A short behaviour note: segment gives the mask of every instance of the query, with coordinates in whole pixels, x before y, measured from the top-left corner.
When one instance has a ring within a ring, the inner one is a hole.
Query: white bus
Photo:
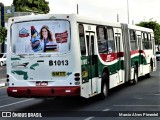
[[[145,76],[150,77],[150,73],[156,70],[155,43],[153,30],[141,27],[117,23],[109,23],[103,20],[87,18],[72,14],[54,15],[46,14],[48,15],[43,15],[27,16],[10,18],[8,24],[7,51],[7,75],[8,87],[7,91],[9,96],[16,97],[44,97],[67,96],[80,96],[85,98],[89,98],[96,95],[103,99],[107,96],[108,90],[125,83],[130,82],[136,84],[139,76]]]

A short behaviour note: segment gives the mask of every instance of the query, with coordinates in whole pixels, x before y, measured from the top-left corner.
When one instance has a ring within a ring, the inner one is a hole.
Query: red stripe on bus
[[[133,55],[139,53],[139,50],[133,50],[135,51],[130,51],[130,54]]]
[[[7,90],[8,96],[17,97],[45,97],[60,96],[80,96],[80,86],[63,86],[59,87],[53,86],[55,87],[8,87]]]
[[[145,57],[146,55],[144,51],[145,50],[136,50],[134,51],[130,51],[130,54],[133,55],[139,53],[140,54],[144,54]]]
[[[101,59],[105,62],[110,62],[115,60],[119,57],[117,57],[117,53],[111,53],[109,54],[105,53],[107,54],[104,53],[102,54],[100,54]]]
[[[121,52],[117,53],[111,53],[107,54],[107,53],[100,54],[101,59],[105,62],[111,62],[119,58],[120,57],[124,57],[124,52]]]
[[[119,57],[124,57],[124,52],[119,52]]]
[[[139,53],[143,53],[146,58],[146,55],[144,51],[145,50],[139,50]]]

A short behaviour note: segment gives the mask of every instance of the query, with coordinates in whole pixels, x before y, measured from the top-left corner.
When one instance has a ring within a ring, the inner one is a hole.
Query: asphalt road
[[[6,66],[0,66],[0,80],[2,78],[6,78]]]
[[[6,88],[0,88],[0,116],[2,116],[2,112],[11,112],[12,117],[0,117],[0,120],[27,119],[25,120],[31,119],[44,120],[42,119],[49,120],[160,120],[160,117],[155,117],[158,115],[160,116],[160,62],[158,62],[158,70],[152,73],[152,77],[147,79],[143,77],[138,81],[137,85],[130,85],[126,84],[115,88],[111,90],[109,96],[104,100],[100,100],[96,97],[89,99],[84,99],[77,97],[62,97],[54,99],[54,98],[43,99],[25,98],[16,98],[8,97],[6,92]],[[42,116],[42,118],[32,118],[31,113],[37,113],[37,116]],[[28,118],[16,117],[16,115],[22,116],[31,116]],[[146,117],[146,115],[150,115],[153,117]],[[14,114],[15,112],[20,114]]]

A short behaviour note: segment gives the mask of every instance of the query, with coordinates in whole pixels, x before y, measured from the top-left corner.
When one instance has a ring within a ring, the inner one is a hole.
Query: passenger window
[[[141,46],[142,45],[141,42],[141,35],[137,35],[137,38],[140,51],[142,49]]]
[[[137,43],[136,34],[134,30],[129,30],[130,36],[130,40],[131,50],[137,50],[138,48]]]
[[[79,37],[80,43],[81,55],[86,55],[86,48],[85,41],[84,32],[84,28],[82,24],[79,24]]]
[[[142,39],[143,37],[142,42],[144,51],[146,49],[152,49],[152,47],[151,34],[149,33],[143,32],[142,35]]]
[[[115,51],[115,46],[114,35],[113,28],[111,27],[107,27],[107,37],[108,43],[107,41],[108,49],[108,53],[116,52]]]
[[[98,26],[97,29],[97,33],[98,43],[98,47],[99,53],[110,53],[115,52],[115,46],[114,35],[113,28],[112,27]]]
[[[107,53],[107,42],[105,32],[105,27],[103,26],[98,26],[97,29],[97,33],[98,43],[98,47],[99,53]]]

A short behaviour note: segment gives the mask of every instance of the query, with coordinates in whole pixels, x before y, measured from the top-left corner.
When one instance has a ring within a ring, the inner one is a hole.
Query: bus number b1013
[[[49,66],[67,66],[68,64],[68,60],[56,60],[52,61],[54,60],[49,60]]]

